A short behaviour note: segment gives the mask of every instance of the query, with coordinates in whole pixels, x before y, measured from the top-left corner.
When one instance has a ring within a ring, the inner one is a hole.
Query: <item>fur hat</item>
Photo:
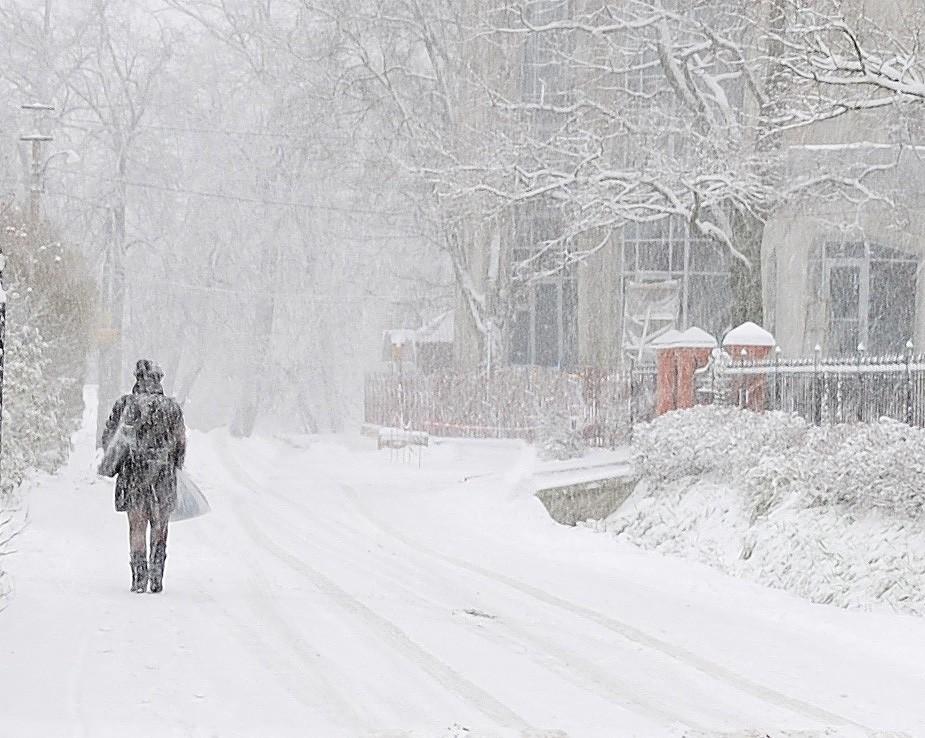
[[[151,360],[145,359],[141,359],[136,362],[134,375],[136,379],[147,378],[151,378],[159,382],[163,376],[163,372],[159,365]]]

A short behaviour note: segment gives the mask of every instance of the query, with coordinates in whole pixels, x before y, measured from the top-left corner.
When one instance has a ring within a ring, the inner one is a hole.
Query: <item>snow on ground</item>
[[[113,736],[314,736],[558,738],[817,736],[925,735],[924,687],[925,621],[911,617],[839,610],[735,579],[701,565],[642,551],[589,530],[557,526],[530,493],[529,478],[537,462],[532,451],[517,442],[448,442],[409,453],[375,450],[375,441],[360,438],[258,439],[242,441],[219,432],[192,436],[188,467],[213,503],[210,516],[172,526],[164,594],[130,594],[125,518],[112,512],[111,482],[93,477],[89,434],[80,435],[72,463],[58,477],[37,479],[30,487],[31,523],[9,563],[17,590],[0,623],[0,736]]]
[[[814,602],[864,609],[878,608],[925,615],[925,518],[922,513],[925,482],[925,431],[886,419],[880,423],[815,427],[798,418],[772,413],[760,415],[735,409],[705,407],[667,415],[636,431],[637,471],[643,478],[633,495],[608,520],[590,524],[643,548],[693,559],[764,585],[784,589]]]
[[[607,531],[645,549],[700,561],[730,574],[793,593],[814,602],[863,609],[881,608],[920,614],[925,613],[925,541],[921,524],[900,520],[878,509],[852,515],[833,508],[805,508],[793,504],[776,508],[767,515],[755,518],[742,489],[709,478],[682,481],[655,487],[644,482],[612,517],[588,526]]]

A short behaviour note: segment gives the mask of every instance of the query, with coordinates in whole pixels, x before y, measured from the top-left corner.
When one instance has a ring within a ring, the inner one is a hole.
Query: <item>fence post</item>
[[[780,369],[780,362],[782,350],[779,345],[775,345],[774,349],[775,361],[775,381],[774,386],[775,404],[778,411],[782,410],[781,384]]]
[[[914,409],[911,365],[913,356],[914,345],[911,339],[906,344],[905,360],[906,366],[905,372],[906,384],[906,423],[912,425],[914,421]]]
[[[747,350],[743,347],[740,352],[740,366],[743,371],[740,375],[739,388],[739,409],[745,409],[748,405],[748,381],[744,372],[746,361],[748,354]]]
[[[821,424],[822,414],[821,397],[820,374],[821,347],[818,343],[814,348],[813,378],[812,387],[812,407],[813,423],[817,425]]]

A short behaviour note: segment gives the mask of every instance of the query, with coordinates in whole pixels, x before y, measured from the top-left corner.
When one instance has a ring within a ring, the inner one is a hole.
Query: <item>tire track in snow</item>
[[[350,699],[334,688],[324,675],[338,671],[308,643],[303,635],[290,625],[276,607],[272,606],[269,592],[252,563],[244,562],[250,573],[248,584],[253,594],[246,598],[256,613],[263,616],[262,621],[271,625],[284,646],[272,644],[262,631],[251,626],[248,620],[238,615],[207,590],[200,588],[198,593],[208,601],[235,627],[259,645],[258,657],[270,673],[278,672],[278,667],[285,665],[285,690],[302,705],[321,710],[336,722],[347,723],[351,734],[357,735],[371,732],[374,727],[369,720],[363,717]],[[204,536],[226,547],[228,541],[208,532]],[[273,661],[268,660],[268,652],[272,652]]]
[[[596,664],[548,642],[508,621],[493,621],[491,632],[481,631],[476,634],[498,645],[526,647],[526,656],[548,671],[553,671],[567,677],[567,681],[581,689],[592,691],[611,703],[639,716],[660,724],[667,729],[682,725],[691,729],[710,732],[689,715],[670,708],[663,702],[653,700],[637,685],[618,679]],[[229,463],[235,466],[239,475],[248,480],[247,486],[309,512],[307,520],[312,521],[316,512],[302,500],[281,493],[274,486],[261,483],[235,461],[223,439],[219,450]],[[336,526],[356,537],[363,537],[363,531],[348,526],[342,521],[327,519],[324,526],[314,528],[312,535],[316,539],[329,536],[331,527]],[[340,488],[350,495],[357,494],[354,489],[326,473],[318,471],[333,485]],[[374,530],[385,532],[388,538],[396,540],[396,534],[386,531],[361,510],[361,515]],[[401,577],[391,577],[398,587],[419,601],[425,601],[421,594],[403,586]],[[415,567],[418,571],[439,579],[435,569],[404,561],[402,565]],[[714,714],[716,720],[728,721],[728,713],[712,708],[706,711]],[[399,545],[408,548],[408,542],[398,540]],[[424,558],[433,560],[436,556],[429,554]],[[446,568],[446,562],[440,562],[441,568]],[[538,652],[543,652],[546,658],[540,658]],[[363,569],[363,561],[355,565]],[[682,663],[682,667],[690,669],[690,665]],[[508,631],[507,635],[499,631],[503,628]],[[311,538],[306,537],[306,542],[312,544]],[[496,583],[508,588],[504,583]],[[757,700],[766,704],[766,700]]]
[[[341,588],[332,580],[315,569],[265,534],[252,519],[234,510],[234,514],[245,531],[257,545],[310,581],[316,589],[366,625],[367,629],[379,635],[397,651],[448,691],[461,697],[482,713],[503,727],[527,731],[533,729],[523,718],[480,687],[467,679],[415,642],[393,622],[380,615]],[[227,449],[223,449],[222,455],[227,464],[238,472],[245,482],[244,486],[259,495],[261,489],[233,457]]]
[[[788,710],[826,725],[837,724],[857,729],[869,736],[877,736],[877,731],[858,722],[783,693],[754,681],[726,667],[716,663],[685,648],[648,634],[632,625],[582,605],[576,604],[512,577],[438,551],[408,537],[370,512],[361,502],[355,488],[326,475],[330,481],[341,487],[357,512],[378,529],[397,540],[415,552],[440,560],[450,565],[495,581],[547,604],[577,615],[621,636],[626,640],[685,664],[701,673],[771,705]]]
[[[515,578],[438,551],[408,537],[372,513],[362,504],[355,488],[318,469],[320,474],[342,489],[359,514],[375,527],[414,551],[442,561],[450,566],[471,572],[523,593],[546,604],[575,614],[621,636],[635,645],[658,652],[703,674],[766,703],[827,725],[837,724],[856,729],[869,736],[878,736],[878,732],[859,722],[783,693],[754,681],[725,666],[718,664],[683,647],[653,636],[623,621],[549,593]],[[302,502],[268,490],[292,504],[304,506]]]
[[[72,726],[72,738],[86,738],[88,734],[88,723],[82,707],[82,685],[85,681],[84,676],[86,669],[87,654],[89,650],[90,634],[84,634],[80,639],[80,645],[77,651],[77,658],[72,662],[68,678],[66,700],[67,710]]]
[[[507,620],[494,620],[484,629],[473,630],[469,628],[465,630],[494,645],[527,658],[547,671],[562,675],[571,684],[582,690],[593,692],[612,704],[659,724],[667,730],[682,725],[691,729],[708,730],[698,722],[679,712],[670,710],[665,705],[646,698],[637,687],[625,680],[621,680],[592,662],[544,640]],[[407,586],[401,576],[387,571],[389,562],[381,560],[376,573],[390,579],[390,588],[420,602],[440,607],[440,603],[423,597],[420,592]],[[303,540],[310,545],[317,545],[316,540],[328,536],[332,527],[337,527],[355,537],[362,535],[361,531],[328,519],[325,527],[313,529],[311,537],[305,536]],[[419,562],[402,561],[399,565],[420,576],[414,580],[419,582],[421,573],[445,586],[446,580],[439,577],[435,569],[422,566]],[[260,486],[263,492],[304,509],[304,505],[258,483],[251,478],[254,486]],[[363,571],[368,570],[369,564],[358,559],[354,556],[353,567]],[[341,553],[339,561],[346,561],[345,556]]]

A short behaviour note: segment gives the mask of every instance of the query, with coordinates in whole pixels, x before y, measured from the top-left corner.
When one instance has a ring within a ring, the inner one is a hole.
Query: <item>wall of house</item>
[[[869,181],[871,190],[885,195],[892,203],[870,201],[860,204],[849,202],[809,201],[780,211],[766,225],[763,238],[763,261],[765,276],[764,302],[768,329],[773,332],[786,356],[809,356],[816,345],[827,346],[828,316],[825,304],[817,301],[815,279],[821,279],[821,272],[811,264],[812,255],[827,242],[846,241],[862,241],[894,249],[920,259],[915,298],[915,321],[909,328],[911,337],[919,347],[925,348],[925,196],[925,186],[918,157],[914,152],[907,152],[895,169]],[[848,149],[835,155],[860,157],[872,155],[862,150]],[[877,156],[896,156],[896,149],[880,149]]]
[[[834,240],[863,240],[917,256],[920,260],[912,339],[925,349],[925,234],[925,182],[920,161],[925,150],[907,150],[894,168],[864,180],[871,192],[884,195],[889,202],[866,201],[855,192],[854,201],[817,197],[779,211],[766,225],[763,238],[762,255],[765,278],[764,297],[766,323],[787,356],[810,356],[816,344],[825,346],[828,323],[825,304],[817,304],[812,279],[819,279],[810,262],[813,251]],[[783,142],[789,152],[791,179],[830,167],[836,157],[842,165],[884,164],[895,161],[900,148],[891,146],[897,142],[897,131],[887,124],[882,110],[851,113],[789,132]],[[909,37],[925,20],[925,16],[914,0],[846,0],[843,10],[847,18],[865,16],[887,33]]]

